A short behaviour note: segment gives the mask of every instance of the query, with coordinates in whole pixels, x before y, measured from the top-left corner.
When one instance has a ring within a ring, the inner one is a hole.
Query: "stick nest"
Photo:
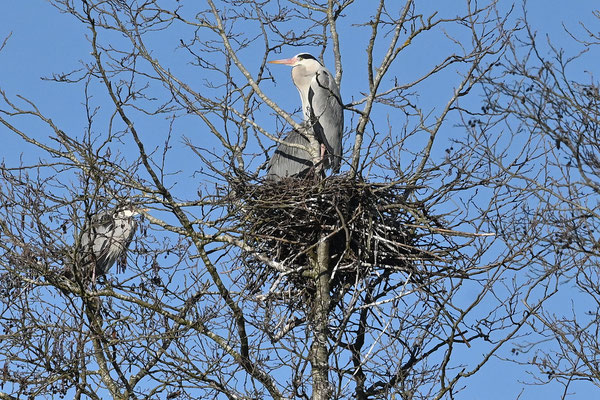
[[[311,285],[310,266],[320,240],[328,240],[330,245],[330,267],[333,271],[332,288],[355,280],[360,275],[397,271],[409,272],[414,269],[414,261],[431,258],[431,254],[423,249],[422,240],[426,233],[416,228],[427,212],[423,204],[405,201],[407,187],[395,184],[366,183],[343,176],[334,176],[322,180],[289,178],[276,181],[265,181],[259,184],[249,184],[244,180],[231,183],[235,199],[239,205],[237,219],[242,222],[239,231],[245,243],[253,250],[244,257],[245,265],[256,276],[252,280],[257,291],[269,276],[277,275],[280,288],[282,281],[306,288]]]

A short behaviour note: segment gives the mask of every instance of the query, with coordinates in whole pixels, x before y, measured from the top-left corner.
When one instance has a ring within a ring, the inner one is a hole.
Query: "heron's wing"
[[[306,150],[296,147],[286,145],[286,143],[300,145],[308,147],[309,143],[307,138],[297,131],[292,131],[285,137],[284,142],[279,145],[269,163],[267,177],[273,179],[300,175],[312,167],[312,163],[310,153]]]
[[[81,241],[81,247],[86,254],[94,255],[97,258],[101,256],[107,246],[108,238],[113,230],[114,228],[114,218],[111,212],[107,211],[104,211],[91,217],[89,221],[84,226]]]
[[[336,173],[339,169],[342,149],[343,117],[343,108],[338,87],[329,71],[323,66],[315,75],[310,85],[308,97],[311,114],[311,122],[317,139],[325,144],[329,154],[333,156],[333,160],[331,166]]]

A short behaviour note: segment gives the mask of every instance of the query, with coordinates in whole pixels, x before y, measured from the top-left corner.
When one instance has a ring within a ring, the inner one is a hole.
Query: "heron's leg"
[[[320,152],[318,161],[314,166],[314,171],[316,172],[315,176],[319,176],[323,174],[324,174],[324,169],[325,165],[324,164],[324,160],[326,149],[325,145],[322,142],[320,145]]]

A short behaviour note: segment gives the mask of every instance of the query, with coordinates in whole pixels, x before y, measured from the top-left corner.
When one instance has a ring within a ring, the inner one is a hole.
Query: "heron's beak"
[[[268,61],[268,63],[277,64],[281,64],[288,65],[292,66],[293,65],[298,61],[296,57],[294,57],[287,59],[283,59]]]

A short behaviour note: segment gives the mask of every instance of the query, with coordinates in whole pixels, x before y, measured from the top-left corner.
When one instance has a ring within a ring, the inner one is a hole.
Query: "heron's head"
[[[269,63],[278,64],[288,65],[292,67],[300,66],[305,67],[308,71],[312,70],[316,71],[319,67],[323,66],[321,64],[315,57],[308,53],[301,53],[289,59],[284,59],[269,61]]]
[[[133,205],[127,205],[118,209],[118,210],[115,215],[117,218],[128,219],[138,215],[145,211],[147,211],[147,209],[141,209]]]

